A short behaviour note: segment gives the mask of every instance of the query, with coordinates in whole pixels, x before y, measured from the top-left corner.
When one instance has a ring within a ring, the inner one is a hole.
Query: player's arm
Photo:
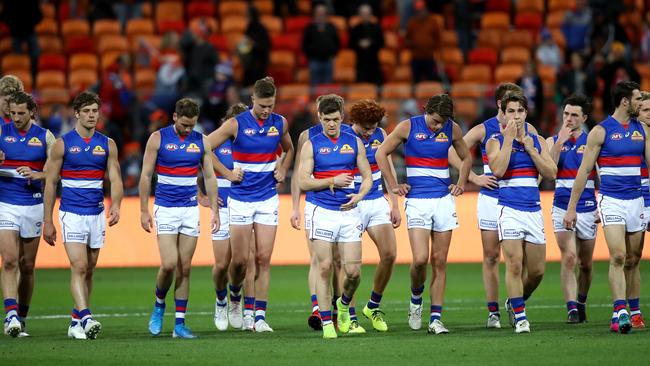
[[[46,163],[46,175],[44,191],[44,210],[43,233],[43,237],[46,242],[51,245],[54,245],[56,240],[56,229],[53,223],[53,212],[56,195],[56,190],[60,172],[62,166],[64,153],[64,143],[62,139],[58,139],[53,145]]]
[[[527,132],[533,135],[539,135],[539,134],[535,127],[531,124],[527,122],[526,121],[527,127]]]
[[[486,150],[488,157],[488,164],[494,176],[500,179],[505,173],[509,164],[512,150],[512,146],[516,133],[516,127],[515,122],[510,120],[503,131],[503,140],[502,145],[496,138],[491,138],[486,145]]]
[[[294,148],[289,134],[288,133],[288,122],[283,118],[283,134],[280,142],[284,155],[282,159],[279,168],[277,165],[274,174],[274,176],[277,182],[283,182],[286,176],[286,174],[291,165],[293,161],[294,152]]]
[[[390,215],[392,224],[394,228],[400,227],[401,222],[401,214],[399,210],[399,206],[397,196],[391,189],[386,189],[389,198],[391,209]],[[390,168],[390,173],[394,180],[397,181],[397,177],[391,155],[389,155],[387,160]],[[386,131],[382,128],[380,128],[385,141],[387,137]],[[383,179],[386,180],[383,171],[382,173]]]
[[[28,166],[22,166],[17,168],[16,167],[16,171],[24,177],[28,179],[35,180],[42,180],[46,179],[45,166],[42,172],[34,171]],[[54,144],[56,139],[52,133],[48,130],[46,130],[46,156],[49,157],[51,149]],[[0,165],[1,163],[3,159],[0,159]]]
[[[303,146],[301,153],[301,159],[299,181],[300,189],[303,191],[314,191],[323,190],[329,188],[333,193],[335,186],[340,188],[350,186],[353,182],[353,177],[351,174],[343,173],[334,177],[318,179],[312,177],[314,165],[313,149],[311,141],[307,141]]]
[[[113,226],[119,222],[121,201],[123,197],[123,184],[121,174],[121,170],[118,159],[118,150],[114,140],[109,138],[108,143],[109,153],[107,161],[107,172],[110,183],[111,199],[111,205],[109,211],[108,225]]]
[[[556,165],[558,163],[562,147],[563,144],[560,144],[555,141],[554,141],[553,137],[548,137],[546,140],[546,145],[548,146],[549,150],[549,154]]]
[[[481,142],[485,136],[485,127],[482,123],[469,130],[467,134],[463,138],[468,149]],[[468,181],[479,186],[489,188],[496,188],[495,179],[488,176],[475,174],[470,168]],[[449,149],[448,154],[449,164],[459,171],[461,170],[462,160],[458,155],[453,145]]]
[[[155,131],[149,138],[145,150],[141,175],[139,183],[140,208],[141,212],[141,225],[145,231],[150,232],[153,227],[153,221],[149,212],[149,199],[151,191],[151,182],[160,146],[161,139],[159,131]]]
[[[309,134],[307,129],[300,134],[297,144],[295,154],[295,159],[293,169],[293,174],[291,178],[291,188],[292,210],[292,214],[290,218],[291,226],[295,229],[300,229],[300,199],[301,191],[299,183],[300,159],[302,147],[308,139]]]
[[[218,189],[217,180],[214,173],[214,169],[212,164],[214,155],[206,136],[203,136],[203,143],[204,147],[202,159],[202,169],[205,188],[209,201],[212,212],[212,220],[211,224],[212,228],[212,233],[219,229],[219,212],[217,196]]]
[[[470,172],[471,171],[472,161],[469,150],[463,138],[461,129],[457,123],[453,122],[452,139],[452,145],[462,162],[459,171],[459,177],[457,183],[454,185],[450,185],[450,193],[455,196],[462,194]]]
[[[406,120],[398,124],[392,132],[388,135],[375,154],[376,161],[381,172],[386,181],[387,186],[387,190],[391,191],[396,194],[402,196],[406,194],[411,187],[407,184],[398,184],[396,177],[391,174],[391,170],[389,162],[390,156],[402,142],[406,140],[410,132],[410,120]]]
[[[642,124],[645,134],[645,148],[644,153],[645,161],[648,162],[650,158],[650,128],[646,125],[643,122]]]
[[[211,133],[207,136],[207,141],[211,147],[217,148],[223,144],[226,140],[230,139],[234,139],[237,137],[238,125],[237,119],[233,117],[223,122],[221,126],[216,130]]]
[[[532,136],[534,137],[527,136],[527,138],[530,138],[530,144],[525,144],[526,149],[533,161],[538,171],[543,178],[550,179],[555,179],[557,172],[557,164],[553,160],[548,152],[548,148],[544,139],[537,135]],[[534,146],[533,138],[537,139],[540,145],[540,152]]]
[[[357,151],[356,164],[362,179],[361,184],[357,193],[353,193],[347,196],[351,199],[340,207],[342,211],[349,210],[355,207],[357,203],[365,197],[372,187],[373,182],[372,177],[372,172],[366,156],[366,151],[363,143],[357,136]]]

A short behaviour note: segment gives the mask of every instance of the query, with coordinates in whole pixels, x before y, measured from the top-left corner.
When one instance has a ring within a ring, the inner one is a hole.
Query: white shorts
[[[342,243],[355,242],[360,243],[363,232],[363,227],[358,207],[348,211],[331,210],[314,205],[313,203],[307,202],[305,208],[305,229],[307,232],[310,240],[321,240],[333,243]]]
[[[506,206],[498,205],[499,212],[498,225],[498,230],[499,240],[523,240],[530,243],[544,245],[545,241],[543,218],[542,210],[533,212],[517,210]]]
[[[63,211],[59,211],[59,219],[64,243],[79,243],[86,244],[93,249],[99,249],[103,247],[105,239],[105,234],[106,220],[104,211],[97,215],[80,215]]]
[[[477,203],[477,218],[480,230],[497,231],[498,222],[498,198],[493,197],[479,193]]]
[[[193,237],[198,237],[200,232],[199,219],[199,210],[198,206],[182,207],[166,207],[154,205],[154,217],[158,235],[173,234],[182,234]]]
[[[33,238],[40,237],[42,232],[42,226],[44,211],[43,204],[31,205],[24,206],[11,204],[0,202],[0,230],[6,230],[19,231],[19,236],[22,238]]]
[[[458,222],[454,200],[450,194],[440,198],[407,198],[405,201],[405,211],[407,219],[407,229],[417,228],[421,228],[437,232],[442,232],[452,230],[458,227]]]
[[[610,225],[626,225],[626,232],[636,232],[645,230],[644,207],[644,202],[642,197],[630,200],[623,200],[598,194],[597,199],[602,223],[603,227]]]
[[[226,240],[230,238],[229,219],[229,215],[228,208],[221,207],[219,210],[219,214],[220,226],[218,231],[212,233],[212,240],[218,241],[222,240]]]
[[[278,194],[266,200],[255,202],[249,202],[239,201],[229,197],[228,201],[228,205],[230,220],[230,225],[249,225],[253,223],[268,225],[277,226],[278,222],[279,201]]]
[[[357,205],[360,211],[361,222],[364,230],[370,227],[386,224],[392,225],[390,218],[390,205],[384,196],[369,200],[362,200]]]
[[[590,240],[595,239],[597,231],[597,223],[595,222],[597,218],[597,209],[589,212],[577,212],[577,220],[575,229],[577,238],[583,240]],[[552,208],[552,217],[554,229],[554,232],[561,232],[572,231],[565,228],[563,220],[567,210],[554,206]]]

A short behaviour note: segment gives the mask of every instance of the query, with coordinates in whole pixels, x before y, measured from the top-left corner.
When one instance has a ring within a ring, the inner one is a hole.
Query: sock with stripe
[[[422,294],[424,290],[424,285],[421,286],[417,288],[411,288],[411,298],[410,302],[415,305],[421,305],[422,303]]]
[[[430,322],[428,323],[432,323],[435,320],[439,320],[441,319],[442,307],[441,305],[431,305],[430,311]]]
[[[256,302],[254,297],[244,297],[244,310],[243,315],[245,316],[249,316],[253,317],[255,313],[255,306]]]
[[[350,316],[350,320],[353,321],[357,321],[357,318],[356,311],[355,307],[351,306],[349,309]]]
[[[72,310],[71,317],[71,321],[70,326],[73,327],[79,324],[80,324],[81,320],[79,312],[76,308],[73,308]]]
[[[79,312],[80,321],[83,328],[84,327],[85,327],[88,321],[89,320],[93,319],[90,309],[87,308],[80,311]]]
[[[487,306],[489,312],[489,315],[500,315],[498,302],[489,302],[488,301]]]
[[[10,319],[10,318],[14,317],[18,318],[18,307],[16,299],[12,298],[8,298],[4,300],[4,304],[6,316],[6,319]]]
[[[519,297],[515,298],[510,298],[510,303],[514,313],[515,313],[515,324],[519,322],[527,319],[525,311],[525,302],[523,298],[522,297]]]
[[[186,299],[175,299],[175,324],[178,325],[185,325],[185,317],[187,308],[188,300]]]
[[[616,314],[617,318],[621,316],[623,314],[628,314],[626,306],[626,301],[621,299],[615,301],[613,305],[614,311]]]
[[[236,302],[240,302],[241,300],[241,289],[242,289],[241,285],[239,286],[233,284],[229,284],[230,297],[231,303],[232,301]]]
[[[587,295],[582,294],[578,294],[577,302],[577,306],[578,310],[585,311],[586,307]]]
[[[332,315],[333,317],[337,316],[338,308],[337,303],[339,296],[334,295],[332,298]]]
[[[257,300],[255,302],[255,322],[262,320],[265,320],[265,316],[267,305],[267,301]]]
[[[345,308],[345,306],[349,306],[352,299],[353,298],[349,297],[344,293],[342,293],[341,298],[341,303]]]
[[[619,323],[618,322],[618,315],[616,311],[613,311],[611,319],[611,324]]]
[[[628,299],[630,314],[632,316],[639,314],[641,314],[639,302],[640,301],[639,298],[635,298],[633,299]]]
[[[219,306],[223,307],[227,306],[227,298],[226,300],[227,294],[227,289],[225,288],[220,290],[218,289],[215,290],[216,294],[216,304]]]
[[[577,312],[578,311],[577,306],[578,306],[576,301],[569,301],[566,303],[567,311],[568,313],[575,312]]]
[[[323,327],[324,326],[331,324],[332,324],[332,315],[331,311],[327,310],[329,311],[321,311],[320,313]]]
[[[317,295],[313,294],[311,296],[312,308],[312,312],[314,312],[319,310],[318,300],[317,299]]]
[[[372,310],[372,309],[376,309],[380,307],[380,303],[383,295],[372,291],[371,294],[370,299],[367,304],[367,307]]]
[[[26,317],[27,319],[29,309],[29,305],[19,304],[18,305],[18,315],[21,320],[21,321],[25,321]]]
[[[168,289],[163,290],[163,289],[156,287],[155,294],[156,301],[155,302],[155,307],[165,308],[165,300],[168,290]]]

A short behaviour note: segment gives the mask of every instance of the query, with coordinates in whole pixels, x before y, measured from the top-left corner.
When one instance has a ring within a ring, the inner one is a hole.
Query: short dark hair
[[[564,102],[564,106],[568,105],[581,107],[582,113],[588,116],[591,112],[591,108],[592,108],[590,100],[586,96],[582,94],[571,94]]]
[[[453,102],[451,98],[448,94],[439,94],[429,98],[424,109],[425,113],[430,115],[437,114],[445,120],[454,118],[454,109]]]
[[[506,93],[510,92],[514,92],[523,93],[523,91],[521,87],[520,86],[513,83],[507,82],[503,82],[505,83],[501,83],[496,87],[495,92],[495,102],[503,100],[502,99]]]
[[[101,100],[97,94],[93,92],[88,91],[84,91],[75,97],[72,103],[72,106],[75,112],[79,111],[84,107],[94,104],[97,104],[99,108],[101,105]]]
[[[225,116],[221,121],[225,121],[238,115],[250,109],[243,103],[236,103],[228,108],[228,109]]]
[[[617,108],[620,104],[623,98],[627,98],[628,100],[632,100],[633,90],[640,90],[640,85],[633,81],[623,81],[616,84],[612,92],[612,100],[614,108]]]
[[[317,98],[318,108],[318,112],[321,114],[328,114],[337,112],[343,113],[343,106],[344,102],[343,98],[335,94],[329,94],[327,95],[320,96]]]
[[[183,98],[178,100],[175,107],[175,111],[177,118],[184,117],[193,118],[199,116],[199,107],[198,103],[193,100],[189,98]]]
[[[501,111],[505,113],[507,104],[511,102],[518,102],[527,112],[528,110],[528,102],[527,98],[524,94],[517,92],[509,92],[504,95],[501,99]]]
[[[10,96],[8,100],[10,104],[15,104],[17,105],[26,104],[29,111],[32,112],[37,112],[38,107],[31,94],[26,93],[22,91],[19,91],[14,93]]]
[[[274,83],[274,79],[268,76],[258,80],[254,83],[253,90],[254,96],[260,98],[268,98],[276,96],[276,88]]]

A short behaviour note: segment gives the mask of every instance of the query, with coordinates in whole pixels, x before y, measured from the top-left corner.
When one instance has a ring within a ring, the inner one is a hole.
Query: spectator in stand
[[[100,19],[115,19],[117,18],[113,5],[114,7],[113,1],[107,0],[95,0],[90,2],[88,12],[88,20],[91,24]]]
[[[458,0],[453,2],[454,8],[454,22],[458,40],[458,45],[461,49],[465,57],[471,49],[473,41],[473,28],[474,18],[477,11],[474,6],[476,2],[468,0]]]
[[[400,35],[405,36],[409,20],[413,16],[414,12],[414,0],[402,0],[397,2],[397,8],[399,16],[399,31]]]
[[[604,55],[608,55],[613,42],[619,42],[624,45],[628,45],[629,42],[626,31],[618,20],[618,16],[614,14],[612,15],[607,15],[602,10],[594,12],[594,21],[590,38],[591,54],[601,53]]]
[[[559,48],[553,39],[551,33],[548,29],[544,28],[541,32],[540,37],[542,41],[538,47],[536,53],[536,58],[538,63],[544,65],[551,66],[557,71],[563,63],[562,56]]]
[[[270,61],[270,57],[271,41],[267,30],[260,21],[260,16],[258,10],[252,6],[248,10],[248,25],[244,36],[237,47],[237,52],[244,70],[243,83],[244,87],[252,86],[256,81],[265,77]]]
[[[561,28],[562,31],[566,40],[568,50],[573,51],[582,52],[588,48],[588,43],[591,30],[592,18],[592,10],[588,5],[586,0],[576,0],[574,9],[566,12],[565,18]]]
[[[622,81],[632,81],[640,83],[640,76],[633,64],[625,56],[626,54],[625,45],[619,42],[613,42],[605,64],[600,72],[600,76],[604,82],[605,88],[603,98],[603,108],[605,113],[613,113],[615,106],[612,105],[612,100],[608,97],[615,86]]]
[[[190,95],[200,96],[203,99],[206,95],[213,78],[214,69],[218,62],[219,58],[216,49],[206,40],[210,33],[206,25],[196,33],[188,29],[183,35],[180,41],[180,48],[182,52],[186,72],[186,76],[183,90]]]
[[[380,50],[384,45],[384,41],[383,32],[373,16],[371,6],[367,4],[362,4],[359,8],[358,12],[361,22],[351,29],[350,34],[350,46],[355,50],[356,56],[356,68],[357,82],[365,82],[381,84],[383,79],[378,55]]]
[[[297,0],[274,0],[274,15],[283,18],[287,15],[290,16],[294,16],[298,15],[298,11]],[[286,4],[286,12],[284,6]]]
[[[650,26],[647,21],[644,21],[643,28],[643,33],[641,37],[640,46],[641,52],[640,61],[646,62],[650,62]]]
[[[106,117],[107,121],[105,128],[108,135],[112,136],[119,149],[123,146],[125,140],[125,136],[132,124],[131,115],[131,109],[133,101],[135,100],[132,80],[130,72],[130,58],[128,54],[123,54],[118,57],[106,70],[101,80],[101,85],[99,91],[99,95],[102,101],[102,114]]]
[[[302,48],[308,60],[311,85],[327,84],[332,82],[333,70],[333,60],[339,50],[340,43],[336,28],[328,19],[328,11],[326,6],[322,4],[316,4],[313,13],[313,21],[306,27],[304,31]]]
[[[127,22],[131,19],[136,18],[142,18],[142,0],[125,0],[123,1],[118,1],[113,4],[114,12],[115,13],[123,31],[125,30]]]
[[[413,79],[414,83],[427,80],[437,80],[437,75],[433,52],[438,45],[439,33],[438,25],[430,18],[429,13],[423,0],[415,0],[414,5],[415,15],[409,20],[405,40],[407,49],[411,50],[411,64]]]
[[[121,170],[124,189],[124,195],[129,196],[138,196],[138,184],[141,171],[142,161],[143,157],[140,143],[136,142],[130,142],[124,146],[121,152],[122,158],[120,161]]]
[[[178,99],[179,89],[179,84],[181,79],[186,73],[179,55],[171,53],[160,56],[161,64],[157,73],[154,95],[161,96],[165,95],[174,100]]]
[[[38,59],[40,52],[37,36],[35,32],[36,25],[42,20],[43,16],[39,5],[39,1],[35,0],[23,0],[19,1],[7,1],[3,2],[0,15],[0,21],[6,24],[10,31],[12,39],[12,48],[14,53],[23,54],[23,46],[26,42],[31,62],[31,71],[32,77],[35,81],[37,71]]]
[[[233,72],[232,66],[230,62],[222,63],[216,66],[214,78],[208,94],[208,98],[204,102],[201,110],[203,117],[210,121],[211,126],[216,126],[218,122],[225,116],[230,104],[228,103],[227,96],[229,89],[234,89]],[[208,126],[206,129],[211,130]]]
[[[586,87],[587,75],[585,71],[583,58],[579,52],[572,52],[570,58],[570,64],[563,70],[559,73],[556,84],[558,94],[561,101],[563,101],[572,94],[587,95]]]
[[[525,65],[524,72],[521,78],[517,81],[517,85],[521,86],[528,101],[528,117],[533,119],[529,121],[539,132],[541,123],[541,119],[543,112],[544,97],[542,81],[536,70],[536,65],[534,61],[530,61]]]

